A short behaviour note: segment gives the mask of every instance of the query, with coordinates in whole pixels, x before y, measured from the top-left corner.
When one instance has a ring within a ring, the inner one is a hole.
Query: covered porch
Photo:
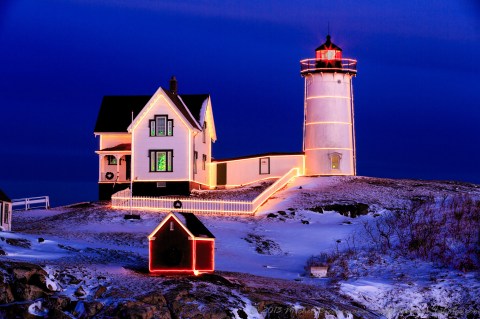
[[[95,152],[99,155],[99,183],[123,183],[130,182],[131,176],[131,144],[120,144],[113,147],[103,149]]]

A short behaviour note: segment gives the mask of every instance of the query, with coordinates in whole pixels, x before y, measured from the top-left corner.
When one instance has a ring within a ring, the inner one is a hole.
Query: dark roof
[[[269,153],[265,153],[253,155],[244,156],[231,158],[216,159],[212,159],[213,162],[218,162],[234,160],[244,159],[260,157],[276,156],[285,155],[302,155],[305,153],[303,152],[284,152],[286,153],[278,152],[273,152]]]
[[[0,201],[9,202],[11,202],[11,200],[0,188]]]
[[[127,132],[127,128],[131,123],[131,113],[134,112],[134,118],[140,113],[152,96],[143,95],[141,96],[106,96],[103,98],[94,131],[98,133],[105,132]],[[180,95],[181,101],[177,95],[172,93],[168,90],[164,89],[164,91],[182,114],[192,126],[201,128],[200,121],[200,113],[203,102],[210,95],[206,94],[184,95]],[[192,115],[190,117],[189,110]]]
[[[131,145],[130,143],[126,143],[124,144],[120,144],[113,147],[103,149],[100,151],[130,151],[131,149]]]
[[[326,40],[326,42],[317,48],[315,51],[324,50],[335,50],[342,51],[342,49],[333,43],[332,44],[330,35],[327,35]]]
[[[106,96],[103,98],[95,127],[94,132],[127,132],[128,127],[132,121],[132,110],[135,118],[140,113],[143,108],[151,98],[151,96],[144,95],[142,96]]]
[[[201,110],[203,103],[209,96],[208,94],[181,94],[180,96],[183,101],[188,107],[191,113],[195,118],[196,121],[201,125],[200,120]]]
[[[168,96],[177,107],[188,121],[189,121],[191,125],[196,127],[201,128],[200,121],[200,113],[203,102],[207,97],[208,99],[208,94],[199,94],[191,95],[181,94],[179,95],[171,93],[170,91],[165,89],[165,91]],[[193,117],[193,120],[190,115],[190,113]]]
[[[215,238],[214,236],[198,218],[192,213],[175,213],[178,218],[179,216],[179,218],[189,231],[196,237],[211,238]]]

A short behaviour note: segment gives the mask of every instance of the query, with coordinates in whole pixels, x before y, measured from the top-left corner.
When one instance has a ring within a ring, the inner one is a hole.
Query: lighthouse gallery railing
[[[313,59],[305,59],[300,61],[301,72],[302,74],[306,73],[315,72],[332,72],[332,71],[357,73],[357,61],[352,59],[335,59],[331,60]]]

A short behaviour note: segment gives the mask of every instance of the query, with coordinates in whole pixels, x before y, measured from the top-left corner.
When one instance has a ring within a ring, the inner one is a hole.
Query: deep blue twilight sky
[[[167,86],[169,77],[174,73],[179,81],[179,93],[211,93],[219,141],[214,146],[214,156],[220,158],[275,151],[279,152],[302,151],[303,81],[299,74],[299,59],[314,57],[314,49],[324,41],[329,21],[333,41],[344,49],[344,56],[358,59],[358,75],[354,82],[355,108],[359,175],[432,179],[450,179],[480,183],[480,6],[476,0],[405,1],[397,0],[293,1],[289,0],[253,1],[214,0],[210,1],[96,0],[0,0],[0,102],[1,110],[0,187],[13,198],[50,194],[53,205],[96,199],[97,157],[94,153],[98,142],[92,134],[102,95],[153,94],[158,86]]]

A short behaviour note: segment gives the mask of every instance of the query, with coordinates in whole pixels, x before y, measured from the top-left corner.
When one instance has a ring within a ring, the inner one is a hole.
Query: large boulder
[[[14,262],[0,262],[0,304],[5,303],[10,303],[16,301],[22,301],[33,300],[49,296],[53,293],[46,285],[46,271],[39,266],[33,264],[22,262]]]

